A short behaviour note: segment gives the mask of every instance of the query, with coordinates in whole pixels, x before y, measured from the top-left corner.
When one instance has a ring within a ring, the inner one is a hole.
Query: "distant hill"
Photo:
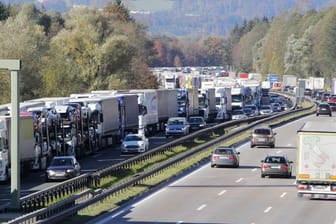
[[[305,11],[311,9],[318,10],[327,7],[336,6],[336,0],[197,0],[123,0],[136,20],[146,25],[150,34],[155,35],[182,36],[224,35],[228,34],[236,24],[241,24],[246,20],[250,20],[256,17],[260,18],[265,17],[270,18],[277,15],[282,11],[293,10]],[[114,0],[0,0],[6,4],[11,4],[19,2],[33,2],[39,7],[43,6],[46,10],[66,11],[72,7],[81,6],[92,6],[100,8],[110,2],[114,2]]]

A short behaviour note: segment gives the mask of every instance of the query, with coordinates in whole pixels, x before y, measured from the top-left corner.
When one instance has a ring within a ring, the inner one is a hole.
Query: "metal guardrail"
[[[25,223],[29,219],[33,219],[35,223],[56,223],[65,217],[67,217],[75,214],[79,211],[101,201],[106,198],[118,194],[128,188],[142,183],[149,178],[158,174],[159,173],[164,172],[164,170],[181,162],[185,159],[197,153],[198,153],[212,145],[216,144],[240,133],[248,130],[254,126],[295,113],[302,111],[310,110],[313,106],[311,107],[288,111],[272,116],[267,117],[260,120],[255,120],[251,123],[243,127],[237,129],[221,137],[215,139],[178,155],[171,159],[162,163],[153,169],[143,172],[138,175],[111,188],[100,193],[93,194],[92,191],[88,191],[90,195],[86,200],[76,201],[78,198],[74,196],[53,205],[47,208],[44,208],[13,220],[7,223]],[[115,165],[101,170],[94,174],[103,176],[112,175],[118,168],[118,164]],[[178,144],[178,142],[187,140],[182,138],[165,145],[171,145]],[[126,166],[131,164],[127,161],[121,163]],[[192,135],[197,136],[203,132],[197,132]],[[132,158],[133,162],[135,162],[140,158]],[[237,124],[236,120],[230,124]],[[247,122],[247,120],[238,122],[238,123]],[[143,160],[147,155],[142,155]],[[161,149],[167,147],[162,145]],[[222,124],[221,126],[226,126],[227,125]],[[192,138],[188,136],[184,138]],[[158,148],[154,150],[160,151]],[[306,114],[300,116],[306,116]],[[254,120],[252,119],[248,121]]]

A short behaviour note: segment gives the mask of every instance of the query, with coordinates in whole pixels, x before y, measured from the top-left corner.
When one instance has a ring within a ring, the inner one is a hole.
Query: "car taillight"
[[[331,189],[331,190],[335,192],[336,190],[336,186],[332,186]]]
[[[217,155],[212,155],[212,159],[215,160],[219,158],[219,156]]]
[[[281,165],[281,170],[286,171],[288,170],[288,166],[286,165]]]
[[[264,169],[266,169],[270,167],[268,164],[263,164],[262,167]]]
[[[230,160],[234,160],[234,156],[232,155],[230,155],[229,158]]]
[[[272,138],[273,136],[271,134],[266,137]]]
[[[307,185],[299,185],[297,186],[298,190],[307,190],[308,186],[307,188]]]

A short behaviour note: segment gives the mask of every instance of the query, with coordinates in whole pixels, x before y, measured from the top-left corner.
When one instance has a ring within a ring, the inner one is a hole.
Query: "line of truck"
[[[260,103],[260,82],[251,82],[239,83],[224,76],[221,82],[209,81],[209,86],[201,88],[140,89],[124,90],[97,90],[87,93],[78,93],[72,94],[68,97],[48,97],[30,100],[20,103],[22,130],[29,136],[31,142],[20,146],[19,151],[22,167],[34,169],[45,169],[53,156],[58,155],[74,155],[78,158],[86,156],[109,146],[120,143],[123,138],[129,133],[137,133],[148,136],[165,129],[166,122],[171,117],[179,117],[202,116],[207,122],[223,122],[231,119],[232,109],[237,108],[243,108],[245,104],[255,103],[258,107]],[[6,143],[10,142],[10,104],[0,106],[0,121],[6,125],[0,127],[1,137],[0,141]],[[1,144],[0,161],[0,180],[8,180],[10,176],[10,153],[9,144]],[[197,79],[188,79],[193,85],[197,85]],[[20,140],[23,140],[24,135],[20,135]]]

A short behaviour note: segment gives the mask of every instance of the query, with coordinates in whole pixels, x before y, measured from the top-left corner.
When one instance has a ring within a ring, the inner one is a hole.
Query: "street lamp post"
[[[19,144],[19,72],[21,69],[21,60],[0,60],[0,69],[5,69],[11,71],[11,140],[10,144],[11,160],[11,208],[19,210],[20,206],[20,156],[18,148]]]

